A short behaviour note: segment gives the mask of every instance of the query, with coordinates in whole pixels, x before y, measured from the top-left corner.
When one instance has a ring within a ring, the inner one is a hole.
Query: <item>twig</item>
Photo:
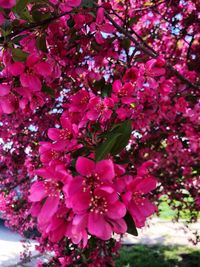
[[[142,38],[142,44],[138,42],[138,40],[133,37],[128,31],[123,28],[113,20],[111,16],[106,12],[108,11],[104,11],[105,15],[105,16],[119,32],[123,33],[127,38],[135,44],[136,48],[140,49],[142,51],[149,56],[153,58],[157,58],[159,56],[158,53],[146,44],[146,43]],[[200,90],[200,86],[197,85],[192,83],[191,81],[186,78],[179,72],[168,62],[166,62],[166,67],[177,77],[183,82],[193,88]],[[145,42],[145,46],[144,44]]]
[[[71,12],[65,12],[57,16],[50,18],[44,20],[38,23],[31,23],[28,25],[18,29],[4,37],[5,36],[0,37],[0,44],[4,44],[2,43],[4,42],[6,37],[6,39],[10,39],[20,34],[25,31],[34,29],[41,26],[45,26],[47,24],[66,15],[71,14]]]

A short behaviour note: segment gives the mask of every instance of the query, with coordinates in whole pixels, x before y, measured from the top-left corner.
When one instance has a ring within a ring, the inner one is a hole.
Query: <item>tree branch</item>
[[[114,21],[107,11],[104,11],[105,15],[105,16],[119,32],[123,34],[131,41],[135,44],[136,48],[137,48],[149,56],[153,58],[157,58],[159,56],[158,53],[147,44],[146,43],[141,37],[139,38],[142,43],[138,42],[139,41],[135,38],[127,31]],[[179,72],[168,62],[166,62],[166,67],[180,80],[189,86],[196,89],[200,90],[200,86],[197,85],[192,83],[192,82],[185,77]]]
[[[44,26],[55,20],[60,18],[66,15],[71,14],[73,13],[70,12],[65,12],[57,16],[46,19],[40,22],[34,23],[30,23],[29,25],[25,26],[22,28],[17,29],[13,32],[4,37],[5,36],[0,37],[0,44],[3,44],[6,39],[10,39],[20,34],[25,31],[34,29],[41,26]]]

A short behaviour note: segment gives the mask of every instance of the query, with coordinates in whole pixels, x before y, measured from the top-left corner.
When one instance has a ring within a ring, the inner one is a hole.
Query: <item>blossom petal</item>
[[[79,157],[77,160],[76,164],[76,168],[77,172],[78,172],[82,175],[85,176],[91,175],[92,173],[95,169],[95,165],[94,161],[91,160],[87,158],[83,157]]]
[[[109,221],[111,224],[113,228],[113,231],[118,234],[123,234],[127,232],[127,226],[125,221],[123,220],[125,219],[117,219],[119,220],[115,220]]]
[[[112,234],[112,229],[109,223],[105,221],[105,218],[101,215],[99,213],[95,213],[93,212],[89,214],[88,221],[88,229],[89,233],[98,237],[102,239],[103,240],[107,240],[111,238]]]
[[[29,200],[32,202],[36,202],[40,201],[46,196],[45,187],[43,182],[39,181],[40,182],[36,182],[31,186]]]
[[[124,204],[119,201],[118,201],[114,203],[108,207],[108,212],[107,210],[106,216],[107,216],[112,219],[119,219],[125,216],[126,212],[126,208]]]
[[[99,162],[98,162],[96,166],[96,171],[101,179],[101,180],[105,180],[112,181],[112,180],[115,176],[114,168],[114,164],[113,164],[112,160],[103,160]]]
[[[153,176],[149,176],[149,177],[142,179],[135,187],[135,191],[139,191],[143,193],[143,194],[147,194],[148,193],[156,188],[157,181]]]
[[[60,129],[54,128],[49,128],[48,131],[48,136],[51,140],[55,141],[60,140]]]
[[[11,89],[9,85],[5,84],[0,84],[0,96],[4,96],[8,95]]]
[[[59,202],[59,197],[48,197],[45,202],[43,206],[42,207],[42,208],[38,217],[38,220],[39,224],[43,224],[49,221],[51,218],[56,212],[58,208]]]
[[[103,9],[102,7],[98,9],[97,14],[96,23],[98,24],[102,24],[104,19],[104,7]]]

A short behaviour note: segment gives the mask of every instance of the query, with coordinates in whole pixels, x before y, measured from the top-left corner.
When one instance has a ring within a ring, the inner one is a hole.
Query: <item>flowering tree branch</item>
[[[138,40],[133,37],[130,33],[114,21],[114,19],[109,15],[107,11],[105,11],[105,15],[106,17],[119,32],[123,34],[131,41],[135,44],[136,48],[137,48],[142,51],[149,56],[153,58],[157,58],[158,57],[158,53],[150,47],[146,43],[141,37],[139,38],[142,43],[138,42]],[[177,77],[183,82],[189,86],[196,89],[200,90],[200,86],[197,85],[193,83],[185,77],[170,64],[172,63],[167,62],[166,65],[169,70],[173,72],[173,74]]]

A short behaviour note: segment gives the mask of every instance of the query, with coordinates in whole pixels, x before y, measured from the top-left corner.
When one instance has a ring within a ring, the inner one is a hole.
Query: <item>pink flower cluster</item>
[[[176,212],[176,218],[186,212],[192,222],[197,219],[200,205],[199,188],[200,130],[199,71],[200,31],[198,7],[197,1],[160,1],[156,3],[144,0],[136,1],[106,1],[70,0],[30,1],[0,0],[0,61],[0,209],[1,215],[6,221],[6,225],[28,238],[34,238],[39,241],[38,250],[42,253],[48,250],[54,252],[54,257],[46,264],[41,262],[39,266],[70,266],[81,265],[93,267],[115,266],[112,258],[116,253],[118,247],[112,238],[113,234],[123,235],[127,231],[137,234],[135,227],[143,227],[147,218],[159,209],[159,204],[164,197]]]
[[[51,161],[50,165],[37,170],[36,173],[41,178],[31,186],[29,199],[33,204],[31,210],[31,214],[37,217],[38,225],[39,229],[44,236],[48,236],[52,242],[58,241],[64,236],[70,238],[74,244],[79,244],[82,240],[84,247],[87,243],[88,235],[95,236],[103,240],[107,240],[111,238],[114,233],[123,234],[128,230],[124,218],[129,211],[137,227],[143,227],[147,217],[156,212],[156,207],[150,202],[146,196],[149,192],[156,188],[156,179],[148,174],[141,174],[139,170],[137,177],[132,177],[125,175],[125,168],[113,163],[112,159],[102,160],[96,163],[91,159],[84,157],[78,157],[75,168],[76,175],[75,176],[70,172],[66,170],[64,165],[57,162]]]

